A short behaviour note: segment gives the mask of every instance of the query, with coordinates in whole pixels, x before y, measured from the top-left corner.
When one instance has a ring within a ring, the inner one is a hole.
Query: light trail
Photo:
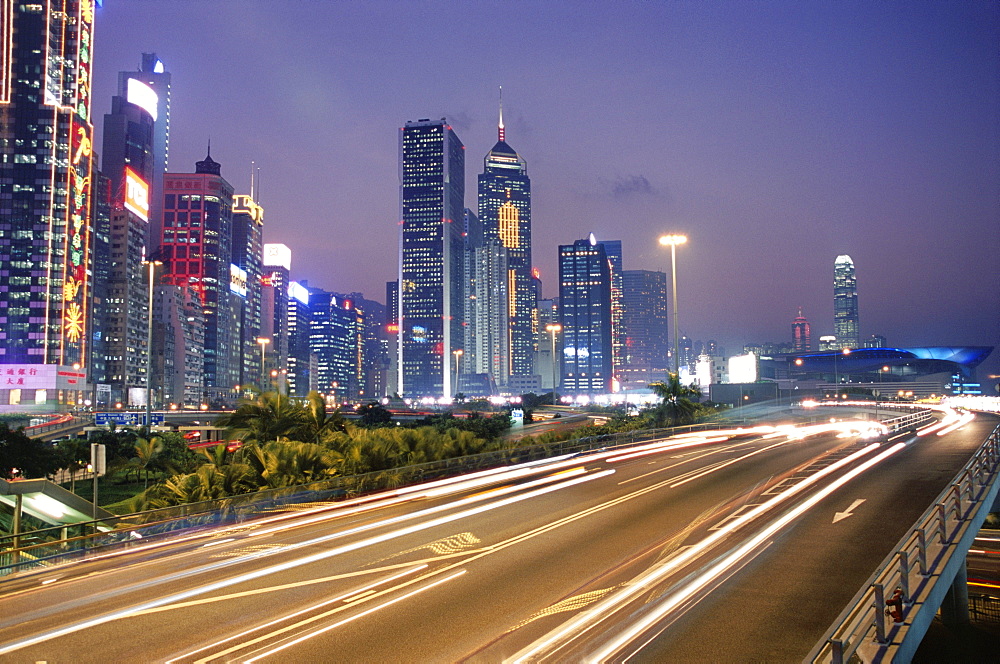
[[[281,617],[268,622],[229,636],[213,643],[185,653],[166,661],[166,664],[170,664],[184,658],[191,657],[206,650],[217,647],[222,644],[242,637],[252,633],[292,619],[306,613],[316,610],[333,603],[343,602],[359,595],[366,594],[378,587],[386,584],[427,568],[429,565],[423,564],[404,571],[340,595],[334,598]]]
[[[593,655],[594,661],[605,661],[681,604],[717,578],[763,543],[779,533],[783,529],[847,483],[905,448],[905,444],[900,443],[893,446],[849,471],[807,498],[777,519],[679,590],[671,594],[665,602],[658,603],[656,607]],[[639,581],[645,586],[663,575],[653,574],[651,579]]]
[[[321,629],[288,642],[256,656],[250,659],[245,660],[245,664],[251,664],[293,646],[371,614],[455,579],[465,574],[467,570],[460,570],[450,575],[398,597]]]
[[[102,624],[106,622],[131,616],[136,613],[211,592],[216,590],[284,571],[435,527],[492,510],[613,474],[615,470],[607,470],[569,478],[555,485],[542,486],[531,491],[434,519],[394,531],[330,549],[289,561],[148,601],[132,607],[79,622],[29,638],[0,645],[0,655]],[[313,539],[291,548],[298,548],[340,537],[340,533]],[[247,558],[257,558],[254,553]]]
[[[701,541],[690,546],[654,568],[631,584],[587,610],[550,634],[524,649],[508,661],[525,662],[554,647],[557,643],[576,638],[592,628],[641,592],[645,591],[648,584],[655,582],[696,558],[725,537],[779,504],[831,474],[875,451],[880,445],[873,443],[832,464],[776,495],[769,500],[735,519]],[[890,448],[893,453],[904,448],[906,444],[900,443]]]

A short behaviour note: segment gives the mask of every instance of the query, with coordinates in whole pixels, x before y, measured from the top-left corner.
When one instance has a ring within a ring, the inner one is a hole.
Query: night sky
[[[661,233],[684,232],[690,241],[678,251],[680,333],[702,340],[715,339],[732,355],[746,342],[787,341],[798,305],[812,324],[813,338],[833,333],[833,265],[837,254],[850,254],[857,268],[861,335],[883,334],[891,345],[1000,345],[1000,3],[981,2],[332,2],[297,0],[105,0],[96,20],[94,100],[98,129],[115,91],[117,71],[137,69],[141,52],[156,52],[172,75],[170,171],[191,172],[211,139],[212,155],[239,193],[248,193],[252,159],[260,169],[266,240],[292,247],[292,277],[334,292],[360,291],[379,302],[397,271],[398,130],[407,120],[447,117],[466,146],[466,206],[476,209],[476,178],[496,137],[498,85],[503,85],[507,142],[526,159],[533,189],[533,263],[540,269],[547,298],[557,292],[557,246],[588,236],[623,240],[624,269],[669,270],[669,251],[656,244]],[[1000,372],[997,351],[980,371],[980,379]]]

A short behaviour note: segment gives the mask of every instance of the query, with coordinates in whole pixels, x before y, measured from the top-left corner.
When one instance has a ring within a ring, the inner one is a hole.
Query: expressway
[[[690,434],[622,450],[609,450],[490,471],[334,504],[310,504],[234,526],[177,535],[163,541],[137,541],[131,550],[0,581],[0,662],[282,662],[625,661],[801,661],[865,580],[996,426],[995,416],[981,416],[952,428],[878,441],[872,424],[856,420]]]

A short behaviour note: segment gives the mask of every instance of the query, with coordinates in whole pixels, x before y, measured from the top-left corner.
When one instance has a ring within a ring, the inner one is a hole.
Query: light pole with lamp
[[[551,356],[553,380],[552,395],[553,405],[556,405],[557,390],[558,382],[558,359],[556,353],[556,334],[562,330],[562,324],[546,324],[546,331],[550,332],[551,340]]]
[[[670,246],[671,252],[672,298],[673,314],[674,360],[675,373],[679,378],[679,350],[678,327],[677,294],[676,257],[676,246],[687,242],[687,236],[676,234],[660,236],[659,243],[664,246]]]
[[[155,267],[164,264],[158,260],[143,261],[149,268],[148,314],[147,339],[147,361],[146,392],[146,412],[145,423],[150,433],[152,424],[151,418],[152,410],[152,379],[153,363],[152,356],[153,334],[153,315],[154,285]]]
[[[267,344],[269,344],[271,340],[270,338],[262,337],[257,337],[256,340],[261,348],[261,365],[260,384],[261,392],[263,393],[265,389],[266,379],[265,351]]]
[[[459,389],[460,373],[460,360],[464,353],[464,349],[457,349],[452,352],[455,357],[455,382],[454,393],[456,398],[460,391]]]

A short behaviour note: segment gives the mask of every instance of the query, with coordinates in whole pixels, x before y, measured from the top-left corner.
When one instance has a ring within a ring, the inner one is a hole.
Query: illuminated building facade
[[[130,72],[119,72],[119,95],[135,104],[141,105],[149,111],[154,121],[152,140],[152,177],[147,181],[153,194],[150,199],[149,222],[151,240],[154,244],[159,241],[162,233],[162,205],[163,177],[169,167],[170,110],[171,102],[171,76],[155,53],[142,53],[138,71]],[[102,158],[107,159],[109,154],[105,153]],[[149,252],[156,250],[154,245]]]
[[[91,187],[94,175],[91,106],[91,62],[94,15],[94,0],[39,0],[29,3],[1,2],[0,7],[0,152],[0,362],[4,380],[0,382],[0,410],[42,409],[82,405],[84,395],[89,395],[86,379],[90,337],[91,273]]]
[[[204,377],[204,319],[201,303],[196,293],[188,288],[172,285],[158,285],[154,287],[153,368],[154,402],[166,408],[172,405],[181,408],[197,408],[202,404]]]
[[[841,255],[836,258],[834,272],[834,331],[840,348],[859,348],[859,329],[858,300],[855,267],[851,257],[847,255]]]
[[[318,390],[334,403],[356,398],[363,387],[364,320],[363,313],[350,299],[319,289],[309,288],[310,330],[309,350],[317,357],[317,378]]]
[[[240,296],[232,292],[232,222],[233,188],[221,175],[221,166],[208,155],[205,160],[197,162],[195,174],[169,173],[164,177],[163,230],[160,245],[160,259],[164,261],[162,283],[188,287],[196,292],[202,305],[205,322],[204,359],[205,401],[227,397],[238,383],[239,369],[238,357],[239,339],[233,337],[237,324],[233,299]]]
[[[667,276],[664,272],[643,270],[627,270],[622,272],[623,296],[622,305],[622,330],[624,339],[621,371],[618,376],[624,390],[636,389],[666,378],[669,362],[667,286]]]
[[[110,385],[112,402],[135,406],[144,405],[150,356],[148,346],[148,271],[143,263],[150,251],[149,218],[151,193],[150,184],[154,173],[153,138],[156,108],[156,94],[139,81],[133,81],[126,94],[112,97],[112,111],[103,117],[102,172],[110,181],[111,207],[108,231],[110,245],[95,244],[95,262],[104,262],[103,251],[108,251],[107,297],[101,310],[106,359],[105,373],[100,379],[100,383]]]
[[[801,306],[799,307],[797,317],[792,321],[793,341],[793,352],[809,352],[812,350],[811,337],[811,327],[809,322],[803,315]]]
[[[494,348],[505,345],[508,349],[506,358],[499,358],[507,365],[494,375],[499,384],[506,384],[509,376],[527,377],[534,374],[535,340],[532,323],[537,321],[537,299],[532,281],[531,230],[531,189],[526,163],[506,142],[501,107],[497,142],[484,158],[484,170],[478,179],[478,211],[484,237],[483,251],[498,254],[501,246],[506,253],[506,315],[491,311],[485,314],[493,319],[495,324],[506,319],[506,341],[501,344],[491,344]],[[486,286],[492,292],[497,292],[501,282],[494,281]],[[502,256],[494,255],[489,259],[499,263],[502,270]]]
[[[288,342],[287,375],[288,392],[291,396],[304,397],[310,392],[317,389],[317,362],[310,349],[311,323],[311,314],[309,306],[309,292],[306,287],[296,282],[289,282],[287,293],[288,306],[286,315]]]
[[[239,307],[239,375],[237,383],[243,385],[259,383],[262,374],[278,368],[273,337],[261,334],[262,318],[263,236],[264,210],[254,198],[254,185],[252,180],[250,195],[235,195],[233,199],[232,218],[232,261],[230,290],[241,299],[234,301]],[[270,360],[265,357],[265,366],[261,365],[260,347],[257,341],[257,337],[265,337],[272,340],[265,347]],[[270,389],[271,385],[267,383],[266,388]]]
[[[399,133],[400,176],[399,275],[399,368],[397,388],[401,395],[411,397],[434,397],[453,396],[453,352],[462,349],[465,293],[463,221],[464,217],[464,147],[446,119],[436,121],[422,120],[406,123]]]
[[[603,245],[591,235],[589,239],[579,240],[571,245],[559,246],[559,312],[562,328],[562,389],[570,394],[587,395],[607,394],[611,392],[612,367],[611,267]]]
[[[611,274],[611,304],[612,326],[612,371],[616,380],[620,382],[624,358],[625,333],[623,327],[624,304],[623,299],[623,274],[622,245],[621,241],[601,241],[610,264]]]
[[[288,372],[289,340],[288,320],[291,250],[285,244],[266,243],[264,247],[263,260],[263,274],[261,278],[261,323],[260,336],[272,339],[268,349],[272,356],[273,365],[280,374],[286,376]]]

